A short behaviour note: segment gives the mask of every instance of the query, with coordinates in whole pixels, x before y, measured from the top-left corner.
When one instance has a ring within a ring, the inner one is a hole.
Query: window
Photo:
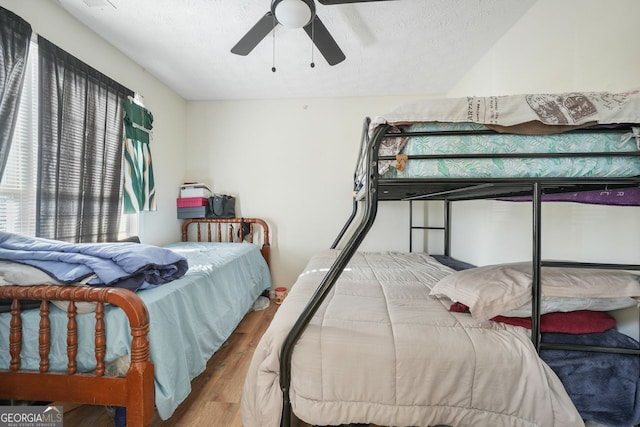
[[[36,235],[37,184],[38,150],[38,130],[39,126],[38,115],[40,105],[38,84],[39,80],[37,36],[33,35],[31,42],[18,116],[9,156],[3,177],[0,183],[0,231],[12,232],[32,236]],[[124,237],[137,234],[137,225],[138,215],[122,215],[120,222],[119,237]]]

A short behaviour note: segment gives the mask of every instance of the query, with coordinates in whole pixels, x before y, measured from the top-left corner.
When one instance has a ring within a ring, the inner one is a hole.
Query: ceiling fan
[[[346,59],[344,54],[316,13],[315,0],[272,0],[270,9],[240,40],[230,51],[235,54],[246,56],[279,24],[289,28],[303,28],[320,52],[330,65],[335,65]],[[351,3],[359,3],[389,0],[317,0],[324,5],[333,5]]]

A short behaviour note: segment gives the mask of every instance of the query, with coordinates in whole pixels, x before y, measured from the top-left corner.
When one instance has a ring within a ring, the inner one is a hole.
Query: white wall
[[[584,91],[623,91],[640,87],[640,46],[637,28],[637,18],[640,14],[640,2],[633,0],[539,0],[528,12],[465,76],[446,96],[491,95],[526,93]],[[547,204],[543,210],[543,257],[592,261],[637,263],[640,258],[640,215],[639,208],[595,206],[567,203]],[[455,256],[480,265],[498,262],[531,259],[531,209],[528,205],[504,202],[463,202],[453,209],[454,227],[452,251]],[[638,338],[637,314],[634,309],[619,313],[620,328]]]
[[[290,286],[301,272],[311,255],[330,246],[352,210],[353,175],[365,117],[383,114],[399,104],[416,98],[383,98],[298,99],[278,100],[190,102],[188,106],[188,152],[187,167],[189,179],[203,181],[213,186],[213,191],[238,195],[239,216],[264,218],[273,229],[272,272],[274,284],[281,286]],[[363,248],[407,250],[406,225],[408,221],[406,207],[397,205],[381,209],[379,226],[364,243]],[[394,229],[383,225],[397,218],[404,224]]]
[[[180,224],[176,217],[175,200],[180,184],[185,180],[186,150],[186,101],[75,19],[51,0],[0,0],[0,5],[20,16],[31,24],[33,31],[132,90],[144,96],[145,106],[154,114],[154,131],[151,146],[154,165],[156,171],[155,177],[158,205],[158,211],[141,213],[139,234],[143,243],[162,244],[180,240]]]
[[[385,113],[399,104],[412,101],[409,97],[357,98],[196,102],[188,105],[189,139],[188,179],[203,180],[213,185],[214,191],[238,193],[242,215],[264,217],[274,226],[274,279],[276,284],[289,286],[312,254],[329,246],[351,210],[350,193],[363,117]],[[540,0],[446,96],[487,95],[531,92],[585,90],[623,90],[640,86],[638,45],[633,20],[640,10],[640,2],[633,0],[604,2],[597,0]],[[459,228],[454,234],[454,250],[462,258],[480,265],[508,258],[530,258],[530,228],[527,222],[529,210],[516,205],[502,206],[488,203],[477,212],[455,207],[454,220],[471,226]],[[406,249],[406,207],[386,204],[380,211],[376,224],[363,245],[363,249]],[[617,241],[613,246],[596,246],[596,250],[586,251],[583,245],[575,245],[579,256],[609,257],[619,245]],[[573,207],[553,207],[560,212],[548,214],[575,222],[574,215],[583,215]],[[496,242],[492,245],[479,247],[460,243],[470,227],[474,227],[473,241]],[[547,239],[545,248],[562,250],[567,238]],[[596,209],[597,214],[583,214],[599,223],[613,213]],[[494,238],[508,220],[507,241],[498,241]],[[632,216],[625,212],[619,222],[631,216],[632,229],[640,227]],[[489,225],[479,228],[473,218],[483,218]],[[631,244],[630,256],[640,249]],[[503,220],[494,221],[497,213]]]
[[[633,88],[640,88],[640,76],[638,69],[640,47],[638,43],[637,18],[640,8],[640,3],[635,0],[538,0],[502,39],[475,65],[447,95],[451,97],[473,95],[492,95],[545,92],[591,91],[621,91]]]

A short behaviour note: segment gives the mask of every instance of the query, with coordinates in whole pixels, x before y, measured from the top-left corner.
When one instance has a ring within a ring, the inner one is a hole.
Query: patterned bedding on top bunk
[[[383,116],[375,117],[369,125],[369,137],[373,136],[379,125],[391,125],[391,131],[400,129],[418,131],[465,130],[494,129],[501,133],[484,135],[411,137],[389,138],[382,143],[379,154],[393,156],[400,154],[427,154],[514,153],[525,152],[544,153],[600,151],[604,152],[625,151],[638,154],[640,149],[640,126],[634,126],[629,133],[567,134],[566,131],[595,125],[640,124],[640,90],[622,93],[590,92],[555,94],[532,94],[478,97],[428,99],[403,105]],[[380,161],[378,172],[388,178],[428,178],[541,177],[619,177],[640,175],[640,160],[636,157],[586,158],[540,158],[428,160],[408,160],[406,170],[398,170],[396,161]],[[364,166],[360,163],[358,173],[359,181],[364,181]]]
[[[257,245],[246,243],[179,242],[164,247],[188,260],[189,268],[185,275],[178,279],[154,288],[142,290],[137,293],[148,309],[150,320],[150,351],[154,369],[156,410],[162,419],[168,419],[191,390],[191,380],[203,372],[210,357],[227,339],[261,293],[271,286],[268,267]],[[105,361],[109,362],[108,373],[123,374],[127,371],[131,340],[128,321],[123,311],[107,306],[105,310],[107,349]],[[22,312],[23,330],[23,343],[21,357],[22,369],[38,371],[40,358],[38,341],[39,309]],[[49,356],[51,371],[67,369],[66,349],[67,312],[51,306],[51,352]],[[94,331],[95,319],[93,313],[78,314],[78,370],[86,372],[95,369]],[[10,313],[0,314],[0,342],[4,349],[0,350],[0,369],[9,369],[8,338]],[[0,276],[0,285],[4,282]]]
[[[420,136],[404,138],[401,151],[395,154],[417,155],[424,154],[438,155],[447,154],[492,154],[525,153],[627,152],[637,156],[611,157],[509,158],[443,159],[424,159],[407,161],[402,171],[395,167],[396,162],[384,162],[379,171],[386,178],[424,178],[433,177],[456,178],[503,178],[526,177],[620,177],[640,175],[640,155],[635,139],[628,135],[613,133],[571,133],[553,134],[542,137],[538,135],[493,134]],[[407,126],[405,130],[409,132],[419,132],[489,130],[486,126],[474,123],[420,123]]]

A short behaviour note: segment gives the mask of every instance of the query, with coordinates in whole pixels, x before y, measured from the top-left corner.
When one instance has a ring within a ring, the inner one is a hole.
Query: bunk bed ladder
[[[450,245],[450,201],[445,198],[443,208],[443,226],[418,226],[413,224],[413,200],[409,200],[409,252],[413,252],[413,230],[442,230],[444,235],[443,237],[444,243],[444,256],[451,256]]]

